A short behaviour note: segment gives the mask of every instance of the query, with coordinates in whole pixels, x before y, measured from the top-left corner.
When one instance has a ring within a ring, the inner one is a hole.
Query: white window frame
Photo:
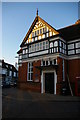
[[[11,78],[12,74],[12,71],[9,71],[9,75]]]
[[[23,51],[23,54],[27,53],[26,52],[25,48]]]
[[[54,43],[54,47],[57,47],[58,46],[58,42],[56,40]]]
[[[31,62],[28,63],[28,77],[27,77],[27,81],[34,81],[31,79],[31,76],[33,74],[33,71],[31,71],[32,68],[33,68],[33,65],[32,64],[34,64]],[[29,69],[30,69],[30,72]],[[30,77],[29,77],[30,74]],[[29,65],[30,65],[30,66]],[[30,79],[29,79],[30,78]]]
[[[16,72],[14,72],[14,77],[16,77]]]

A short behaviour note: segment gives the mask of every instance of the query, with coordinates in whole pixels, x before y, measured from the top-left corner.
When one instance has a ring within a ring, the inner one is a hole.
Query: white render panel
[[[42,38],[45,38],[45,34],[44,35],[43,33]]]
[[[29,57],[40,55],[48,53],[48,50],[43,51],[30,54],[29,53]]]
[[[68,44],[68,49],[74,49],[74,44],[70,44],[69,46]]]

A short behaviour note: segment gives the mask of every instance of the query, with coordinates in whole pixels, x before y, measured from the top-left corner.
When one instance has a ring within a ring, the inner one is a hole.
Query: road
[[[43,95],[38,93],[33,93],[20,90],[16,88],[10,88],[6,89],[3,89],[2,95],[3,93],[2,102],[2,115],[3,117],[1,118],[78,118],[80,117],[79,113],[80,115],[80,102],[78,101],[61,101],[52,99],[52,95],[48,95],[44,94]]]

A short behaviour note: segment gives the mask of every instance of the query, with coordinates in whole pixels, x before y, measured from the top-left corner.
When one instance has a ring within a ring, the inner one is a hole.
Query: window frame
[[[33,81],[32,77],[33,79],[33,62],[29,62],[28,65],[28,72],[27,81]],[[30,76],[29,77],[29,75],[30,75]],[[30,78],[30,79],[29,80],[29,78]]]

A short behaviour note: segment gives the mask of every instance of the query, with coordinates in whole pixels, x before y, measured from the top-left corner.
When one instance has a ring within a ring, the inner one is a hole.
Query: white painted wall
[[[48,50],[46,50],[44,51],[38,52],[30,54],[29,53],[29,57],[40,55],[42,55],[48,53]]]

